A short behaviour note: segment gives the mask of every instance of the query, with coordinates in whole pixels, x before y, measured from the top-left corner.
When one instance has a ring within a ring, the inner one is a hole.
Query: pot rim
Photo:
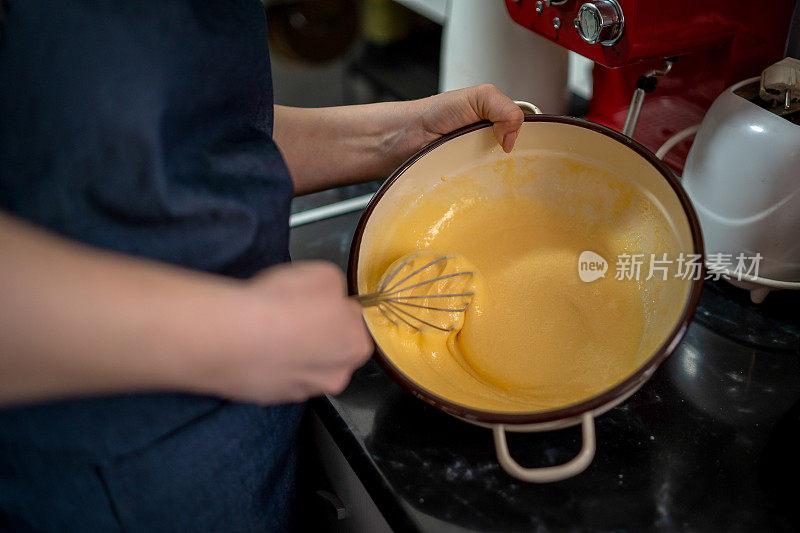
[[[521,412],[504,412],[479,409],[451,401],[416,383],[403,373],[380,348],[377,342],[373,357],[382,367],[401,387],[427,403],[451,415],[471,421],[492,424],[504,424],[508,425],[546,423],[568,418],[578,417],[587,412],[596,410],[622,396],[631,394],[646,382],[683,339],[698,305],[705,275],[704,265],[699,278],[694,280],[679,320],[664,342],[649,359],[622,381],[613,387],[580,402],[545,411]],[[604,135],[625,145],[644,158],[657,169],[672,188],[679,200],[689,223],[695,253],[704,258],[704,247],[699,220],[687,194],[670,168],[640,143],[610,128],[578,118],[553,115],[525,115],[524,122],[554,122],[585,128]],[[425,155],[452,139],[491,126],[491,121],[480,121],[456,130],[423,147],[404,162],[389,176],[372,198],[359,219],[351,245],[347,272],[348,290],[351,295],[357,294],[357,267],[361,243],[366,225],[377,204],[393,184],[415,163]]]

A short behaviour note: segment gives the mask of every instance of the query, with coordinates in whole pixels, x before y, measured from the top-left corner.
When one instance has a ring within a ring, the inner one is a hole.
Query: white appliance
[[[731,263],[725,273],[731,282],[750,291],[752,300],[759,304],[772,289],[800,289],[800,61],[787,58],[764,71],[761,78],[748,79],[729,88],[718,97],[702,121],[686,161],[683,176],[683,184],[692,200],[700,220],[706,247],[706,263],[712,271],[714,261],[730,258]],[[738,256],[754,258],[760,255],[757,271],[744,276],[734,275]]]
[[[447,10],[443,31],[439,91],[446,91],[483,83],[492,83],[507,95],[536,103],[546,114],[563,114],[567,111],[568,50],[512,22],[503,2],[495,0],[449,0]]]

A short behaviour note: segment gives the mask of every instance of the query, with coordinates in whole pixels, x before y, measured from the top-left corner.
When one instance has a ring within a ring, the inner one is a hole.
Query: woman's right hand
[[[344,276],[333,264],[311,262],[273,267],[244,282],[76,244],[0,212],[0,406],[76,397],[137,392],[183,392],[218,395],[229,399],[267,404],[300,401],[324,393],[338,393],[346,386],[353,371],[365,362],[373,349],[358,304],[346,296]]]
[[[347,296],[344,276],[335,265],[316,261],[281,265],[267,269],[246,283],[237,309],[231,309],[232,323],[235,335],[225,335],[230,343],[223,353],[218,354],[205,380],[213,393],[235,400],[262,403],[278,403],[290,401],[302,401],[321,394],[341,392],[347,385],[353,372],[367,361],[373,350],[373,344],[363,321],[361,307]]]

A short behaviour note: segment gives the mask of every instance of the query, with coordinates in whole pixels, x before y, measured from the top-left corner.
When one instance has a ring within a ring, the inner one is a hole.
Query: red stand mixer
[[[586,119],[627,133],[653,151],[657,150],[668,137],[685,128],[699,123],[716,97],[732,84],[746,78],[759,75],[764,68],[783,58],[795,0],[777,0],[767,3],[742,0],[681,0],[672,2],[629,0],[505,0],[507,9],[514,21],[562,46],[594,61],[594,91]],[[676,169],[681,171],[688,149],[687,141],[675,147],[664,160]]]

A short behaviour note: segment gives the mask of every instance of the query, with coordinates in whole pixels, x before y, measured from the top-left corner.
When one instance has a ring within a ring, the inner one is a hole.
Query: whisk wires
[[[413,254],[404,260],[380,281],[377,292],[355,297],[364,307],[374,306],[392,323],[398,327],[400,321],[417,331],[422,331],[423,325],[445,332],[453,331],[455,326],[443,326],[432,322],[410,311],[415,310],[433,311],[443,313],[463,313],[469,308],[473,292],[454,292],[415,294],[409,292],[422,290],[458,277],[472,276],[473,272],[468,271],[443,274],[419,281],[413,278],[419,276],[424,278],[425,272],[450,258],[446,256],[438,257],[415,269],[410,273],[395,281],[405,267],[416,258],[418,254]],[[450,299],[454,306],[427,305],[430,299]]]

